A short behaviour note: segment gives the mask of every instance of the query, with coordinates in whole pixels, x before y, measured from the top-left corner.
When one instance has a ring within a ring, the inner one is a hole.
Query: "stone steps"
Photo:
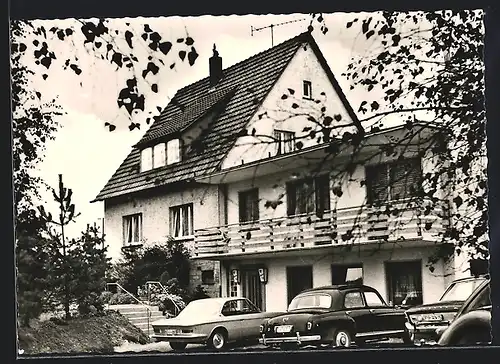
[[[153,329],[151,323],[160,319],[164,317],[162,313],[157,306],[153,306],[136,304],[123,304],[119,305],[108,305],[105,309],[117,311],[125,317],[135,326],[139,328],[148,335],[153,334]],[[149,308],[149,319],[148,316],[148,310]]]

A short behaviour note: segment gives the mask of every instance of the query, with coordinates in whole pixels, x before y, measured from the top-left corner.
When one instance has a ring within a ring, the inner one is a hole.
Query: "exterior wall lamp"
[[[239,284],[241,279],[240,278],[240,271],[237,269],[233,269],[232,271],[231,269],[231,274],[232,280],[233,282]]]
[[[259,268],[258,271],[260,282],[266,284],[268,281],[268,269],[264,267],[263,268]]]

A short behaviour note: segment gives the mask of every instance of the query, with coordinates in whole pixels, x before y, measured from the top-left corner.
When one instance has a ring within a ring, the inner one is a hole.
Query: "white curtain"
[[[180,161],[180,140],[178,139],[174,139],[167,142],[167,164],[170,164],[175,163]]]
[[[152,148],[146,148],[141,151],[141,171],[146,171],[152,169],[152,161],[153,153]]]
[[[155,146],[153,150],[153,168],[156,168],[164,166],[166,162],[166,148],[165,143],[160,143],[156,145]]]
[[[127,244],[131,243],[132,232],[132,228],[131,219],[130,217],[124,219],[124,230],[125,234],[124,238],[125,244]]]

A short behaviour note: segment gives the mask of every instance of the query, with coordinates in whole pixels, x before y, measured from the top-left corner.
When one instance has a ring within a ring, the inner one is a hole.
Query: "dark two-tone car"
[[[488,279],[481,284],[465,302],[459,310],[455,318],[449,326],[442,333],[438,342],[439,346],[483,345],[491,343],[491,312],[492,306],[490,294],[490,279]]]
[[[289,305],[287,312],[281,315],[265,320],[260,328],[261,336],[260,343],[268,346],[289,347],[298,347],[308,345],[338,347],[349,347],[354,343],[358,345],[371,341],[377,341],[392,338],[401,338],[408,343],[409,336],[405,330],[405,318],[403,309],[387,305],[378,291],[371,287],[364,285],[355,285],[347,284],[341,285],[320,287],[307,290],[302,292],[293,299]]]
[[[485,282],[487,278],[485,275],[478,277],[469,277],[455,280],[451,283],[437,302],[413,307],[406,311],[406,328],[410,334],[411,340],[418,345],[430,345],[434,344],[439,340],[439,336],[449,325],[455,317],[461,307],[478,286]]]

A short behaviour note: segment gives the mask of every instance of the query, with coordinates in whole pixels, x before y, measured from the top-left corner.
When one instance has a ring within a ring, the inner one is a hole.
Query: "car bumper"
[[[205,343],[208,339],[206,335],[202,334],[182,334],[170,335],[158,334],[149,335],[153,342],[154,341],[180,342],[190,343],[195,344],[200,344]]]
[[[411,340],[414,344],[419,345],[435,345],[446,328],[447,328],[448,324],[436,325],[427,325],[423,327],[418,327],[414,326],[407,322],[405,324],[406,329],[408,332]]]
[[[297,332],[296,336],[286,337],[267,337],[264,335],[259,339],[259,343],[264,345],[268,345],[286,343],[293,343],[299,345],[306,343],[317,342],[321,341],[321,335],[311,335],[301,336]]]

